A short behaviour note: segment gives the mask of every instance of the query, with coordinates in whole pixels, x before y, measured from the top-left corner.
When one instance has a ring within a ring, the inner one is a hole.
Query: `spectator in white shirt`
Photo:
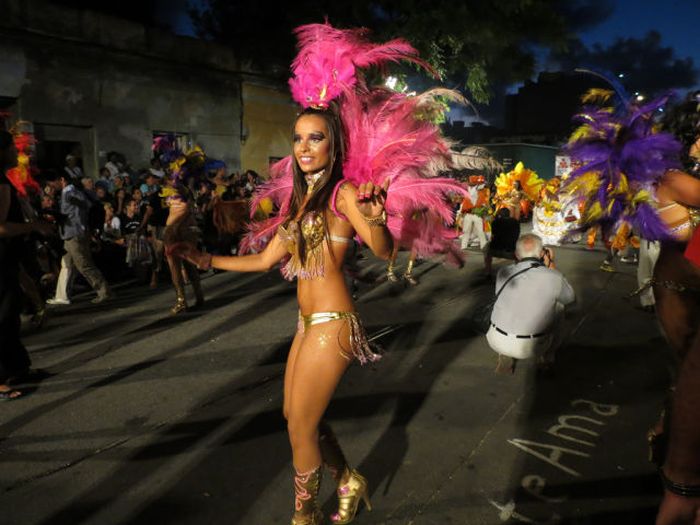
[[[78,166],[77,161],[77,157],[73,155],[67,155],[65,159],[65,163],[64,171],[72,181],[78,181],[82,179],[83,175],[82,169]]]
[[[490,347],[499,354],[497,373],[514,373],[516,360],[537,357],[539,366],[546,367],[552,364],[554,355],[564,338],[564,308],[575,301],[574,290],[565,278],[555,267],[552,250],[544,248],[541,238],[533,234],[524,234],[517,240],[515,253],[517,262],[501,269],[497,275],[496,284],[497,297],[491,317],[491,325],[486,335]]]
[[[115,214],[115,211],[111,203],[108,202],[103,204],[105,212],[105,217],[102,234],[102,239],[113,242],[122,237],[121,230],[121,222],[119,216]]]

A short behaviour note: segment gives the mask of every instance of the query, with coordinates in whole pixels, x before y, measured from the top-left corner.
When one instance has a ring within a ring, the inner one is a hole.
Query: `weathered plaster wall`
[[[7,9],[0,20],[0,97],[14,98],[13,117],[33,122],[39,139],[81,142],[85,172],[92,175],[106,160],[103,155],[112,149],[121,152],[134,167],[148,165],[153,131],[172,131],[188,134],[192,142],[200,143],[211,156],[225,160],[233,170],[241,166],[240,136],[241,122],[241,77],[237,62],[229,51],[213,44],[145,28],[137,24],[98,14],[59,7],[36,0],[25,1],[9,0]]]

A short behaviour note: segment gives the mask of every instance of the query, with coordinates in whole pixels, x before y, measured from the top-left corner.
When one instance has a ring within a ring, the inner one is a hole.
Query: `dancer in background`
[[[29,222],[25,221],[17,196],[17,191],[7,178],[6,172],[17,165],[17,153],[12,134],[3,130],[0,133],[0,400],[14,400],[22,396],[22,392],[11,387],[10,381],[26,375],[30,370],[30,359],[26,349],[20,341],[21,314],[21,293],[19,281],[21,254],[24,242],[23,237],[33,232],[48,236],[53,233],[53,227],[41,221]]]

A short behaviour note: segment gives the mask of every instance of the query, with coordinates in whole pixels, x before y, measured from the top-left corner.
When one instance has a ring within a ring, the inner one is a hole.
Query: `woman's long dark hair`
[[[345,137],[337,106],[333,102],[328,109],[306,108],[296,117],[295,124],[301,117],[309,115],[316,115],[324,119],[326,123],[330,145],[329,157],[330,161],[323,174],[316,184],[316,189],[304,208],[304,215],[308,212],[319,212],[324,218],[324,229],[326,238],[329,237],[326,215],[335,187],[343,177],[342,168],[345,155]],[[297,220],[297,216],[302,209],[308,186],[304,174],[293,154],[293,169],[294,181],[289,211],[285,225]],[[303,264],[306,260],[306,248],[304,238],[300,233],[297,240],[299,249],[299,254]]]
[[[681,142],[683,146],[682,157],[682,161],[686,169],[692,169],[696,161],[688,156],[690,149],[700,136],[700,91],[695,91],[688,94],[684,101],[672,107],[666,114],[662,122],[663,128],[676,136]]]

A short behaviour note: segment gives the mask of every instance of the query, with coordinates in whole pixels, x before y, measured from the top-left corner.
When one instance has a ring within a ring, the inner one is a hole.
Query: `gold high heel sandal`
[[[175,304],[170,310],[171,315],[176,315],[187,310],[188,308],[184,295],[177,295],[177,299]]]
[[[347,481],[339,485],[337,492],[339,503],[339,507],[337,512],[331,516],[331,521],[338,525],[344,525],[353,522],[358,510],[360,501],[362,498],[368,511],[372,511],[368,490],[367,480],[353,468],[349,473]]]

